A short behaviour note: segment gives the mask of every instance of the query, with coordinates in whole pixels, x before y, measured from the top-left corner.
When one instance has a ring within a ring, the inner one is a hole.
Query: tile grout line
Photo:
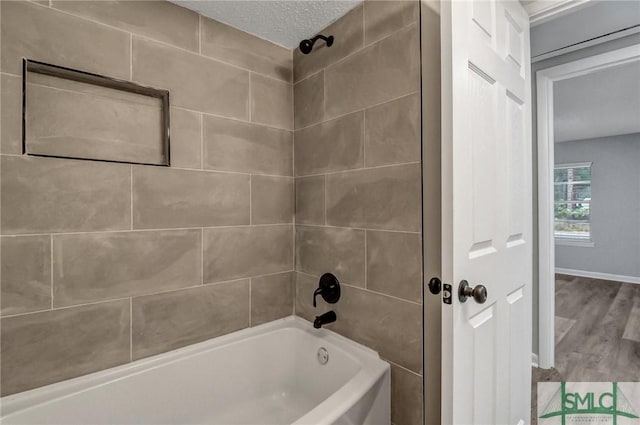
[[[200,170],[204,170],[204,118],[204,114],[200,112],[200,166]]]
[[[253,120],[252,113],[252,99],[253,95],[252,90],[253,92],[252,79],[252,73],[250,70],[249,74],[248,85],[248,121],[249,123],[253,123],[252,118]]]
[[[322,114],[322,118],[320,122],[315,124],[312,124],[306,127],[301,127],[300,129],[296,129],[296,130],[300,130],[315,125],[323,123],[329,121],[327,120],[326,105],[327,93],[326,74],[325,69],[327,68],[324,68],[320,71],[322,72],[323,96]]]
[[[353,56],[360,53],[366,49],[376,44],[386,40],[399,33],[406,30],[411,26],[415,25],[419,31],[418,21],[414,21],[388,34],[383,37],[372,42],[368,44],[365,44],[364,35],[364,27],[363,30],[363,42],[361,46],[356,50],[352,52],[341,58],[339,58],[334,62],[328,64],[324,69],[328,69],[338,65],[344,62]]]
[[[322,175],[323,179],[324,192],[323,207],[323,217],[324,221],[323,225],[327,227],[327,219],[328,191],[327,176],[328,175],[324,174]]]
[[[129,50],[130,48],[129,57],[129,79],[133,81],[133,33],[129,32]]]
[[[251,311],[252,305],[251,301],[252,289],[252,284],[253,278],[249,278],[249,291],[248,310],[248,323],[250,328],[252,325],[252,318]]]
[[[246,224],[213,226],[203,226],[181,227],[167,228],[131,229],[109,230],[84,231],[72,232],[37,233],[10,234],[0,235],[0,238],[16,238],[32,236],[46,236],[50,234],[55,236],[64,235],[110,234],[141,232],[167,232],[197,230],[201,229],[201,228],[214,230],[221,229],[228,229],[252,227],[292,226],[294,224],[290,222],[288,223],[253,224],[253,225]]]
[[[134,32],[103,22],[81,15],[51,6],[50,10],[88,22],[117,31],[121,33],[129,34],[142,40],[149,41],[187,53],[197,56],[241,70],[252,72],[256,72],[248,68],[245,68],[241,66],[215,57],[202,54],[196,51],[192,50],[157,39],[150,36]],[[264,77],[278,81],[291,82],[265,74],[260,74],[264,76]],[[48,7],[35,2],[28,3],[39,7],[50,8]],[[201,20],[202,15],[198,13]],[[274,43],[270,42],[269,43],[278,46]],[[280,47],[286,50],[287,49],[280,46]]]
[[[201,228],[201,258],[200,271],[201,285],[204,285],[204,228]]]
[[[408,303],[418,306],[422,307],[422,303],[402,298],[396,296],[381,292],[372,290],[373,289],[362,287],[364,286],[359,286],[349,282],[344,282],[340,281],[341,285],[345,285],[345,286],[381,296]],[[319,279],[321,277],[311,273],[300,270],[295,272],[311,277],[315,279]]]
[[[267,128],[276,130],[289,131],[294,131],[294,129],[287,128],[283,127],[279,127],[274,125],[261,123],[252,122],[248,120],[229,116],[221,115],[189,108],[173,104],[170,107],[180,110],[202,114],[208,116],[229,120],[246,124],[250,124]],[[9,72],[4,71],[0,71],[0,75],[4,75],[9,77],[18,78],[22,78],[22,76],[18,74],[14,74]],[[135,82],[146,85],[148,83],[141,82],[131,79],[131,82]],[[64,90],[59,88],[54,88],[58,90]],[[265,76],[261,74],[255,73],[262,76]],[[284,82],[279,80],[275,81]]]
[[[133,343],[132,324],[133,320],[132,309],[132,301],[133,297],[129,297],[129,312],[130,316],[129,319],[130,344],[130,361],[133,361],[132,353]]]
[[[364,288],[368,288],[368,275],[367,270],[368,266],[367,261],[367,237],[368,231],[364,231]]]
[[[418,377],[422,378],[424,374],[416,372],[391,360],[385,357],[384,360],[393,365],[394,366],[395,366]]]
[[[118,301],[122,301],[137,298],[157,295],[175,292],[185,290],[191,290],[200,288],[203,286],[214,286],[229,283],[237,282],[253,278],[274,276],[276,275],[295,272],[293,270],[285,270],[262,275],[250,276],[245,277],[206,283],[202,284],[198,284],[177,288],[168,289],[156,292],[145,293],[136,295],[123,296],[95,301],[81,303],[61,306],[50,309],[43,309],[19,313],[4,315],[0,317],[2,319],[43,313],[70,309],[94,305],[104,304]]]
[[[198,54],[202,55],[202,15],[198,13]]]
[[[394,233],[413,234],[420,235],[421,231],[414,231],[391,229],[340,226],[325,224],[299,223],[288,222],[288,223],[254,224],[227,225],[215,226],[203,226],[164,228],[136,229],[108,230],[104,230],[72,232],[58,232],[50,235],[81,235],[104,234],[132,233],[135,232],[173,232],[195,230],[203,229],[207,230],[230,229],[252,227],[295,226],[300,226],[307,227],[352,230],[363,231],[370,231]],[[25,233],[21,234],[6,234],[0,236],[2,238],[16,238],[32,236],[46,236],[50,233]]]
[[[326,112],[323,120],[295,129],[297,131],[304,130],[346,117],[350,115],[356,114],[361,112],[365,112],[370,109],[376,108],[408,97],[420,94],[420,90],[405,93],[395,97],[357,109],[341,114],[331,117],[326,117]]]
[[[327,224],[309,224],[301,223],[297,226],[308,227],[320,228],[329,229],[341,229],[346,230],[365,231],[378,232],[397,233],[408,234],[419,235],[422,233],[419,231],[393,230],[389,229],[365,228],[354,227],[342,226],[338,226]]]
[[[294,131],[291,129],[285,128],[263,123],[252,122],[248,120],[222,115],[212,113],[204,111],[200,111],[181,106],[176,105],[172,105],[171,108],[192,112],[200,113],[204,115],[213,117],[223,119],[229,120],[246,124],[250,124],[276,130],[289,131]],[[6,74],[15,77],[19,77],[13,74]]]
[[[133,192],[133,165],[130,165],[130,230],[133,230],[133,203],[134,199]]]
[[[362,45],[352,52],[348,53],[346,56],[338,58],[321,69],[324,70],[328,69],[345,61],[355,55],[368,48],[393,36],[402,31],[406,30],[411,26],[415,25],[419,28],[419,21],[417,20],[411,22],[400,28],[376,40],[375,40],[368,44],[365,43],[365,37],[364,27],[362,34],[363,38],[362,41]],[[303,81],[308,78],[320,71],[315,71],[310,74],[306,75],[302,78],[296,81],[294,75],[294,84]],[[363,9],[363,21],[364,19],[364,7]]]
[[[362,115],[363,119],[362,124],[362,138],[363,160],[363,168],[367,168],[366,155],[366,145],[367,139],[366,134],[366,122],[367,110],[364,110]]]
[[[412,162],[407,162],[391,164],[380,165],[367,167],[356,168],[334,171],[328,171],[323,173],[309,174],[295,176],[295,178],[299,178],[316,177],[325,175],[325,176],[355,172],[385,168],[405,166],[414,165],[418,165],[422,163],[419,161],[414,161]]]
[[[249,226],[253,225],[253,214],[252,195],[252,185],[253,175],[250,175],[249,178]]]
[[[53,288],[54,280],[54,265],[53,267],[54,259],[54,255],[53,251],[54,247],[53,242],[53,234],[50,235],[50,274],[51,272],[50,280],[50,284],[51,308],[53,311],[54,305],[54,286]]]
[[[189,171],[224,174],[239,175],[252,175],[268,177],[277,177],[293,179],[295,177],[291,175],[258,173],[250,171],[240,171],[199,168],[191,168],[170,166],[172,167],[157,167],[160,168],[164,168],[170,170]],[[71,161],[81,161],[84,159],[76,158],[67,158],[45,157],[33,157],[21,154],[0,153],[0,157],[31,158],[36,160],[46,160]],[[123,166],[123,164],[113,163],[109,163],[109,165],[113,165],[114,167]],[[132,164],[126,163],[124,165],[134,166],[139,164]],[[403,164],[391,164],[394,165],[405,165]],[[307,177],[306,175],[304,176],[297,176],[300,177]],[[352,170],[344,170],[347,171],[354,171]]]

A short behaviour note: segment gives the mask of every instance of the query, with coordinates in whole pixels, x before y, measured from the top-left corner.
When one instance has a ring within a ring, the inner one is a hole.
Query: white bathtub
[[[293,316],[100,372],[2,398],[2,424],[182,424],[373,424],[388,425],[390,421],[390,369],[387,363],[379,359],[376,352],[325,329],[316,330],[306,321]],[[330,359],[323,366],[318,359],[318,351],[322,346],[327,350]]]

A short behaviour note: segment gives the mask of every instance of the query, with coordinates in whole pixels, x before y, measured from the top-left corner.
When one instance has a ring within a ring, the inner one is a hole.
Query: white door
[[[444,424],[467,425],[530,424],[532,312],[532,177],[530,67],[528,16],[518,1],[454,1],[442,2],[442,95],[443,137],[442,141],[443,225],[443,282],[452,285],[452,304],[442,304],[442,418]],[[471,297],[464,302],[459,299],[459,283],[466,279],[471,288],[476,288],[480,300],[482,284],[489,294],[483,304]]]

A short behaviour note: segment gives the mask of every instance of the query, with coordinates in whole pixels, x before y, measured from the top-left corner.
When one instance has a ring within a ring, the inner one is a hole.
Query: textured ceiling
[[[554,129],[556,142],[587,139],[640,132],[640,61],[630,63],[558,82],[554,86]]]
[[[199,13],[290,49],[297,47],[300,41],[314,35],[358,5],[363,0],[169,0],[175,3]]]

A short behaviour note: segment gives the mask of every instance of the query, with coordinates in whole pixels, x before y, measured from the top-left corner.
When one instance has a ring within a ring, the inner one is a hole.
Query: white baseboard
[[[640,284],[640,277],[619,275],[612,274],[587,271],[583,271],[570,269],[560,268],[555,268],[555,272],[559,274],[598,279],[614,281],[637,284]]]
[[[533,353],[532,353],[532,366],[537,368],[538,366],[539,368],[538,355],[539,354]]]

